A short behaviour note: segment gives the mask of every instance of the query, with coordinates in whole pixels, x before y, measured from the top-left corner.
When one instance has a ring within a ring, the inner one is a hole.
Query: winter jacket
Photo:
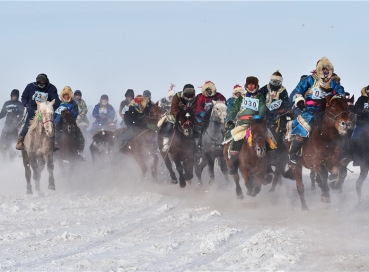
[[[267,115],[267,122],[268,124],[273,123],[275,118],[282,112],[285,112],[291,109],[291,104],[288,95],[287,90],[282,86],[277,90],[274,91],[271,89],[269,84],[267,84],[259,90],[259,93],[263,94],[267,108],[266,117]]]
[[[78,114],[78,107],[77,103],[73,100],[69,101],[71,102],[61,102],[60,106],[55,110],[54,117],[54,122],[56,126],[60,121],[61,117],[61,113],[64,111],[68,111],[72,113],[75,119],[77,118]]]
[[[363,89],[361,93],[363,94],[359,97],[354,106],[353,112],[358,115],[357,118],[357,125],[362,125],[369,122],[369,112],[364,113],[363,110],[369,107],[369,99],[365,91],[365,89]]]
[[[171,119],[174,120],[177,116],[177,115],[181,108],[182,109],[188,108],[188,107],[192,109],[192,112],[195,112],[197,104],[197,97],[194,97],[194,99],[190,101],[185,100],[183,96],[183,92],[177,92],[173,97],[170,110]]]
[[[100,103],[96,105],[95,106],[92,114],[95,119],[99,122],[103,122],[107,121],[108,122],[112,122],[114,119],[115,115],[115,111],[113,107],[109,104],[105,105],[107,106],[102,106]]]
[[[12,128],[20,122],[23,116],[24,110],[24,108],[22,102],[18,100],[16,101],[10,100],[6,102],[5,102],[0,113],[0,119],[4,118],[6,115],[5,126],[4,124],[4,129],[8,127]]]
[[[226,100],[225,98],[222,94],[218,93],[218,92],[211,96],[207,96],[203,94],[198,94],[197,97],[197,101],[195,114],[196,118],[197,121],[200,122],[204,121],[205,113],[213,107],[213,101],[224,101],[226,104]]]
[[[237,97],[233,97],[233,96],[229,98],[226,103],[227,105],[227,114],[230,112],[234,104],[234,103],[237,99]]]
[[[44,90],[38,90],[38,88],[36,82],[27,85],[21,96],[21,100],[24,107],[27,107],[29,113],[30,112],[31,113],[37,110],[37,105],[35,101],[35,97],[34,96],[37,91],[39,91],[43,93],[47,93],[48,95],[47,101],[50,101],[55,100],[55,102],[53,106],[54,110],[58,108],[61,102],[58,96],[56,87],[52,84],[49,83]]]
[[[145,111],[149,108],[147,107],[150,102],[150,100],[143,96],[138,96],[131,100],[128,106],[129,107],[124,116],[124,120],[127,127],[134,127],[147,128],[147,125],[143,120],[145,113]]]
[[[78,110],[81,120],[81,122],[88,124],[89,124],[89,119],[88,121],[87,115],[88,109],[86,104],[84,100],[82,99],[81,99],[77,101],[76,102],[78,106]]]
[[[226,121],[233,120],[237,121],[237,125],[242,125],[251,123],[247,119],[255,115],[259,115],[262,119],[265,116],[267,108],[265,103],[265,99],[263,94],[259,93],[254,94],[246,93],[246,95],[239,96],[235,102],[232,108],[226,117]],[[252,105],[252,100],[248,100],[248,98],[254,99],[258,100],[258,106]],[[251,102],[251,106],[248,106],[249,102]]]

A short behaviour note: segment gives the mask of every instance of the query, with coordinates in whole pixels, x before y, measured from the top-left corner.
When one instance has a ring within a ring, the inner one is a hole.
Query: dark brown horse
[[[308,210],[304,195],[304,185],[302,179],[302,165],[306,168],[314,170],[317,174],[316,180],[322,191],[321,202],[330,203],[330,198],[328,182],[328,172],[338,175],[339,184],[344,177],[345,167],[343,160],[343,149],[341,137],[346,134],[351,125],[351,121],[348,112],[348,106],[346,101],[343,97],[330,95],[326,97],[326,107],[321,119],[317,123],[315,127],[312,131],[309,138],[304,144],[302,148],[302,155],[299,160],[299,164],[291,166],[296,183],[303,210]],[[288,141],[287,148],[289,149],[290,143]]]
[[[190,183],[193,177],[193,170],[195,150],[195,140],[193,136],[195,117],[190,107],[188,109],[180,111],[176,117],[175,126],[171,135],[169,143],[170,147],[168,152],[160,152],[170,173],[171,177],[173,183],[178,183],[174,172],[170,160],[167,155],[170,154],[176,166],[177,171],[179,175],[179,179],[180,187],[183,188],[186,186],[186,183]],[[160,129],[158,136],[158,141],[159,149],[162,150],[163,146],[163,133]]]
[[[260,192],[262,183],[263,183],[267,165],[266,148],[266,135],[267,137],[266,118],[262,121],[255,121],[250,118],[251,139],[251,143],[245,139],[239,154],[239,167],[247,189],[247,194],[251,196],[256,196]],[[236,194],[238,198],[243,199],[243,193],[239,183],[239,174],[232,176],[236,184]],[[223,152],[228,168],[230,168],[230,162],[228,154],[230,143],[227,143],[224,147]]]

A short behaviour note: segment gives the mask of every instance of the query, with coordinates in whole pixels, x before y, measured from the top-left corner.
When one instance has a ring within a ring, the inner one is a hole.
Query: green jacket
[[[78,112],[79,110],[78,114],[81,115],[81,121],[87,124],[89,124],[89,119],[88,121],[87,115],[88,109],[86,104],[84,100],[82,99],[81,99],[77,102],[78,108]]]
[[[250,116],[258,115],[262,118],[264,118],[267,109],[264,96],[260,93],[257,93],[256,96],[252,96],[249,98],[253,98],[258,100],[259,102],[257,110],[247,107],[244,106],[244,101],[245,97],[243,96],[238,97],[228,114],[226,120],[234,120],[237,122],[237,126],[238,125],[250,124],[249,120],[240,120],[240,117],[243,116],[252,115]]]

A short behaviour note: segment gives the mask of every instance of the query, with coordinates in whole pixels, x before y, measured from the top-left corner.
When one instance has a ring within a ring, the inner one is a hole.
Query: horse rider
[[[15,89],[13,89],[10,95],[11,99],[10,100],[5,102],[0,113],[0,119],[4,118],[6,116],[4,127],[1,133],[0,142],[5,145],[4,141],[8,134],[16,130],[18,125],[23,117],[24,109],[23,105],[21,101],[19,101],[19,90]]]
[[[130,102],[134,97],[134,93],[133,89],[128,89],[125,94],[125,100],[121,101],[119,109],[119,114],[122,119],[121,123],[121,127],[125,127],[124,119],[124,115],[127,110],[128,110],[128,106]]]
[[[109,104],[109,99],[108,95],[105,94],[101,96],[100,101],[99,103],[95,105],[92,115],[96,119],[94,123],[92,125],[91,132],[94,133],[102,128],[107,128],[109,123],[113,122],[115,117],[115,111],[113,107]]]
[[[89,121],[87,117],[88,108],[85,102],[82,98],[82,93],[80,90],[76,90],[74,93],[74,100],[78,106],[78,115],[76,121],[77,125],[79,126],[83,126],[88,127],[89,125]]]
[[[246,91],[238,84],[233,87],[232,98],[231,96],[228,100],[227,98],[227,114],[229,113],[238,97],[242,96],[240,95],[245,95]]]
[[[176,93],[173,98],[170,109],[166,116],[166,123],[164,123],[163,134],[163,145],[162,152],[168,152],[170,145],[170,140],[169,138],[173,129],[176,119],[177,115],[180,110],[186,110],[187,108],[191,108],[194,114],[196,109],[197,103],[197,98],[195,94],[195,87],[191,84],[186,84],[181,92]]]
[[[354,106],[353,113],[357,114],[356,125],[351,138],[352,138],[353,147],[355,150],[354,166],[359,166],[359,159],[362,157],[360,145],[360,138],[362,138],[362,133],[364,129],[364,127],[369,125],[369,85],[361,89],[361,95],[356,102]]]
[[[227,114],[226,121],[226,128],[234,127],[230,132],[232,136],[232,142],[230,146],[230,164],[229,175],[236,175],[238,172],[239,157],[239,153],[242,147],[243,142],[246,135],[246,131],[250,126],[250,119],[253,118],[259,120],[263,118],[266,113],[267,108],[265,104],[265,99],[263,94],[259,92],[258,77],[250,76],[246,78],[245,89],[246,93],[238,97],[229,113]],[[226,140],[225,143],[229,141],[230,140]],[[236,119],[236,122],[232,121]]]
[[[164,109],[164,110],[168,112],[170,110],[172,101],[175,94],[176,94],[174,89],[175,85],[173,84],[171,84],[170,88],[167,93],[165,97],[160,100],[160,107]]]
[[[213,101],[224,101],[226,104],[226,99],[221,93],[217,92],[215,85],[212,81],[207,81],[202,87],[202,92],[197,95],[197,99],[195,115],[196,124],[195,125],[195,131],[199,136],[197,146],[197,150],[200,154],[202,151],[202,137],[203,129],[205,125],[210,119],[210,115],[213,105]]]
[[[149,90],[145,90],[142,95],[143,97],[147,98],[148,102],[148,104],[151,104],[152,103],[151,98],[151,92]]]
[[[53,106],[54,110],[58,108],[60,104],[60,99],[59,99],[56,87],[52,84],[50,82],[46,74],[39,74],[36,78],[36,82],[33,82],[27,85],[25,89],[22,94],[21,99],[23,105],[27,110],[27,114],[25,118],[25,122],[21,131],[18,137],[18,141],[16,145],[16,150],[22,150],[23,148],[24,137],[25,137],[28,131],[30,121],[35,115],[36,109],[37,111],[37,106],[36,101],[42,102],[56,100]]]
[[[318,61],[316,66],[316,70],[312,71],[312,75],[311,75],[299,82],[297,86],[293,92],[295,92],[295,106],[303,111],[296,119],[292,121],[292,128],[289,134],[290,136],[294,136],[290,146],[289,157],[289,169],[285,172],[284,177],[293,179],[292,166],[297,164],[299,156],[298,154],[303,144],[307,139],[313,127],[316,114],[318,113],[325,104],[324,98],[327,93],[328,89],[333,89],[338,95],[345,96],[345,92],[343,87],[339,83],[340,80],[338,76],[334,74],[334,68],[331,62],[325,57],[324,57]]]
[[[73,99],[74,97],[73,92],[69,86],[65,86],[59,95],[61,101],[60,105],[54,114],[55,133],[54,150],[59,150],[59,142],[61,141],[62,131],[62,124],[60,121],[62,113],[68,111],[71,113],[75,120],[77,119],[79,112],[78,105]],[[75,139],[77,143],[77,153],[79,161],[86,161],[83,155],[83,152],[85,144],[85,140],[83,135],[79,127],[75,125]]]
[[[127,128],[123,132],[121,136],[121,144],[120,149],[126,150],[126,146],[129,141],[133,140],[137,133],[137,129],[148,129],[146,124],[143,120],[149,101],[148,98],[142,95],[138,95],[129,103],[128,108],[125,114],[125,123]]]

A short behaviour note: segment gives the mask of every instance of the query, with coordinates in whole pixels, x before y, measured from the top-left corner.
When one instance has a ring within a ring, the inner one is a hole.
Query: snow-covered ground
[[[77,173],[71,181],[64,179],[56,163],[56,192],[47,191],[47,174],[43,171],[42,186],[44,196],[26,195],[24,174],[20,157],[13,163],[1,160],[0,203],[0,270],[5,271],[216,271],[230,270],[235,271],[251,270],[266,271],[306,271],[369,270],[369,250],[367,245],[369,238],[369,187],[364,182],[362,206],[358,207],[355,189],[355,181],[358,175],[358,169],[347,177],[342,195],[331,191],[331,204],[320,203],[320,189],[310,191],[307,171],[305,175],[306,198],[310,211],[302,213],[294,182],[285,180],[273,195],[268,193],[270,185],[262,188],[262,192],[255,198],[247,197],[242,201],[235,198],[235,186],[225,186],[222,175],[218,175],[217,183],[212,186],[205,184],[202,188],[195,184],[184,189],[162,182],[156,184],[150,179],[138,182],[139,172],[135,164],[123,156],[118,168],[92,165],[91,163],[79,164]]]

